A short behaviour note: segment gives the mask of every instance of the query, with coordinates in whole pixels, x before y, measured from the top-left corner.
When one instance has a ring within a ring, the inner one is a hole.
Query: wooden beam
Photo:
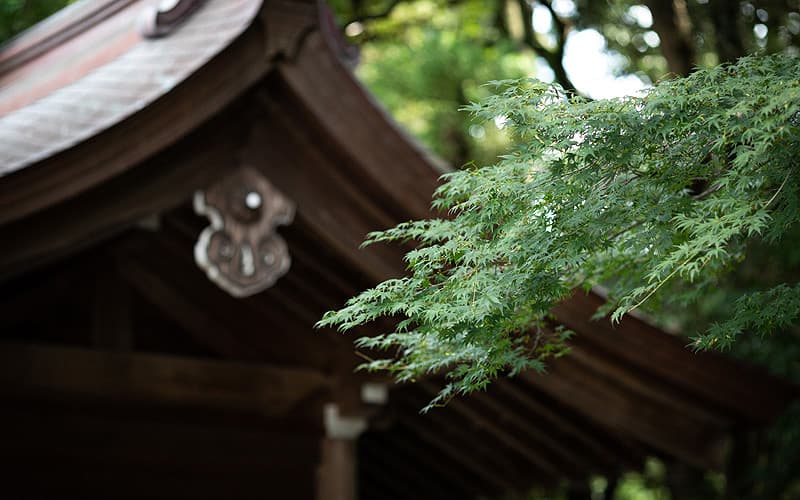
[[[388,216],[377,204],[374,194],[365,189],[360,181],[340,171],[340,166],[320,149],[320,140],[309,135],[309,125],[298,119],[297,115],[303,104],[299,102],[290,107],[281,96],[272,94],[286,91],[269,79],[271,105],[267,110],[267,118],[255,124],[250,146],[244,160],[259,169],[271,182],[297,204],[296,222],[311,227],[318,240],[318,245],[333,249],[346,266],[356,268],[372,282],[400,276],[404,271],[402,247],[377,244],[367,248],[359,247],[368,232],[394,226],[399,220]],[[286,165],[294,165],[292,169],[282,168]]]
[[[313,324],[323,313],[304,319],[288,308],[286,295],[292,295],[298,303],[304,298],[291,288],[287,280],[279,281],[274,287],[252,297],[241,299],[235,299],[208,280],[191,259],[191,242],[146,234],[137,234],[112,248],[121,274],[165,315],[180,325],[199,342],[226,357],[234,359],[304,365],[326,372],[350,373],[361,360],[355,356],[351,338],[314,331]]]
[[[331,293],[320,280],[320,275],[300,262],[293,261],[292,270],[271,288],[249,298],[235,299],[208,280],[190,257],[193,242],[180,234],[162,232],[158,235],[146,233],[132,234],[123,241],[116,242],[110,251],[115,255],[120,272],[150,301],[168,317],[179,324],[200,343],[230,358],[303,365],[350,379],[345,385],[357,384],[372,380],[390,381],[385,375],[353,370],[364,360],[356,355],[353,340],[356,336],[375,332],[374,328],[362,328],[353,334],[343,335],[332,330],[318,331],[313,326],[326,310],[334,308],[343,303],[347,296]],[[295,248],[290,238],[290,249]]]
[[[190,298],[192,294],[178,289],[162,275],[152,271],[137,260],[127,259],[118,265],[119,271],[126,281],[141,294],[143,298],[155,306],[164,314],[187,332],[196,340],[213,351],[229,358],[241,360],[254,361],[258,359],[257,353],[244,344],[231,330],[229,326],[216,320],[211,311],[196,305]]]
[[[724,429],[732,427],[734,423],[730,417],[721,412],[706,400],[699,397],[695,394],[688,393],[649,372],[631,365],[622,360],[609,356],[607,352],[596,348],[579,337],[570,342],[569,355],[571,359],[615,381],[619,386],[623,386],[644,398],[659,402],[680,413],[705,423]]]
[[[536,419],[534,415],[523,414],[519,412],[516,405],[510,405],[498,397],[497,391],[490,387],[490,392],[479,392],[471,394],[464,403],[478,405],[490,410],[497,425],[511,433],[533,450],[541,450],[554,458],[560,473],[565,475],[572,476],[579,474],[586,476],[591,472],[595,472],[594,465],[588,460],[585,450],[572,448],[566,443],[558,438],[549,427]]]
[[[434,166],[434,160],[421,148],[416,147],[373,103],[373,99],[353,77],[351,71],[338,60],[329,56],[331,52],[323,35],[319,32],[310,34],[294,64],[279,65],[278,72],[281,78],[291,90],[294,99],[302,103],[300,111],[306,111],[306,121],[313,125],[316,134],[327,139],[325,153],[338,159],[337,169],[359,179],[375,197],[385,210],[401,220],[430,217],[430,200],[441,173]],[[320,71],[327,76],[324,80],[319,78]],[[389,165],[403,166],[400,168],[385,168]]]
[[[230,154],[236,148],[235,127],[231,127],[226,135],[220,133],[226,120],[220,117],[195,132],[177,145],[131,171],[48,210],[43,210],[23,219],[0,226],[0,241],[16,241],[0,257],[0,280],[6,279],[115,235],[145,217],[176,206],[189,199],[194,191],[208,184],[230,165]]]
[[[515,485],[504,478],[496,475],[487,469],[485,465],[474,461],[472,456],[460,449],[456,443],[449,440],[428,426],[411,418],[405,418],[402,423],[413,432],[416,438],[428,443],[431,446],[435,448],[449,460],[453,461],[465,469],[469,470],[472,475],[489,484],[497,491],[515,491]]]
[[[137,404],[147,404],[251,411],[266,416],[279,416],[290,412],[295,405],[317,392],[329,389],[329,382],[323,374],[305,369],[192,359],[161,355],[112,353],[73,348],[38,345],[4,344],[0,349],[0,392],[46,398],[53,395]]]
[[[554,465],[550,459],[539,454],[536,448],[528,446],[520,440],[518,436],[514,434],[499,422],[490,418],[473,408],[469,399],[462,399],[454,398],[446,405],[451,409],[479,427],[484,429],[505,447],[515,451],[529,462],[533,467],[550,476],[557,478],[565,474]],[[438,389],[429,383],[419,381],[419,385],[431,399],[438,394]]]
[[[131,304],[131,297],[129,287],[115,271],[111,263],[105,260],[98,263],[100,271],[95,279],[92,325],[92,341],[93,347],[110,351],[127,352],[133,350],[133,341],[132,320],[130,308]]]
[[[621,443],[616,447],[611,440],[619,441],[604,429],[598,427],[590,420],[575,413],[567,407],[563,408],[553,407],[556,400],[544,402],[540,400],[551,397],[539,391],[535,393],[539,398],[531,394],[532,388],[520,380],[499,380],[494,384],[497,390],[509,396],[518,405],[518,411],[527,417],[540,421],[544,427],[550,429],[562,439],[574,440],[579,447],[584,451],[584,455],[597,457],[597,462],[615,467],[637,467],[641,465],[635,457],[636,453]]]
[[[245,465],[262,463],[275,466],[281,462],[306,462],[311,472],[319,456],[318,444],[321,430],[303,421],[299,426],[294,420],[279,417],[257,416],[249,418],[243,413],[229,412],[235,418],[221,418],[219,413],[212,413],[191,408],[173,412],[161,407],[141,406],[134,408],[115,405],[111,402],[95,408],[64,403],[40,404],[15,398],[0,415],[0,430],[3,446],[0,450],[0,457],[16,456],[29,458],[60,457],[64,459],[91,460],[158,466],[193,465],[200,467],[224,463]],[[299,451],[291,448],[294,442]],[[302,454],[311,457],[307,462]]]
[[[559,322],[580,334],[581,339],[628,363],[677,386],[681,391],[707,401],[738,419],[745,418],[749,423],[766,424],[773,420],[787,408],[789,403],[800,396],[800,389],[757,368],[740,363],[713,352],[694,353],[686,347],[688,339],[668,334],[631,315],[626,316],[619,324],[613,325],[607,319],[593,320],[592,315],[604,301],[599,295],[576,292],[571,298],[561,303],[553,310]]]
[[[551,363],[548,373],[544,375],[528,372],[520,373],[520,378],[623,438],[633,439],[699,467],[716,468],[722,466],[726,444],[725,429],[683,414],[665,403],[637,393],[583,364],[566,356]]]
[[[443,455],[468,471],[480,481],[488,485],[495,491],[514,491],[516,486],[509,476],[516,474],[513,465],[495,449],[485,445],[473,430],[457,421],[447,419],[438,408],[423,416],[419,415],[419,410],[429,399],[410,397],[407,390],[401,395],[392,398],[399,413],[398,417],[400,424],[430,446],[436,449]],[[486,457],[482,461],[481,456]]]

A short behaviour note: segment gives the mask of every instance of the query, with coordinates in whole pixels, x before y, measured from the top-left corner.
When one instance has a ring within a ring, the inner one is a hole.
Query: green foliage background
[[[490,20],[491,12],[485,8],[485,2],[469,2],[444,9],[434,1],[422,1],[398,5],[391,18],[376,21],[370,26],[369,39],[363,43],[361,53],[362,62],[356,72],[379,97],[396,118],[434,151],[452,164],[459,166],[469,163],[483,164],[491,161],[509,145],[508,137],[490,121],[479,123],[456,111],[462,106],[487,96],[489,91],[481,84],[496,77],[516,78],[534,73],[534,61],[518,52],[510,41],[497,39],[487,43],[484,27]]]

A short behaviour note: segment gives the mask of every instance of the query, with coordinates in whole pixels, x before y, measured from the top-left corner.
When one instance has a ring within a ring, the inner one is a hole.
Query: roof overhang
[[[170,8],[159,13],[159,3],[152,0],[95,1],[82,0],[6,45],[0,55],[0,215],[0,224],[13,221],[69,198],[119,174],[171,144],[212,117],[263,76],[281,52],[290,49],[316,21],[316,5],[312,2],[289,2],[253,0],[182,0],[184,15],[169,19]]]

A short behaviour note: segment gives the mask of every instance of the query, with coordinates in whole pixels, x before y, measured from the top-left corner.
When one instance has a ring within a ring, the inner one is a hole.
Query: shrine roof
[[[251,24],[261,5],[261,0],[224,0],[161,2],[150,0],[83,0],[69,6],[0,47],[0,145],[0,176],[7,175],[71,147],[124,120],[174,89],[228,46]]]

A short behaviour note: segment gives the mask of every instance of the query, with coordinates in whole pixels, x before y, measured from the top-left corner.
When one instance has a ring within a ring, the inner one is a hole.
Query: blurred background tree
[[[659,80],[690,73],[695,66],[709,66],[733,60],[747,53],[783,51],[797,55],[800,47],[800,0],[330,0],[347,40],[361,49],[357,75],[407,130],[453,166],[490,164],[512,145],[501,117],[480,124],[458,109],[489,94],[485,81],[528,76],[558,83],[566,89],[596,99],[633,92]],[[640,472],[613,478],[590,478],[591,498],[614,498],[618,500],[709,499],[800,499],[800,409],[796,408],[772,428],[759,434],[738,436],[731,448],[729,469],[722,474],[687,469],[682,465],[652,461]],[[796,228],[779,246],[768,246],[757,240],[750,247],[747,258],[717,289],[686,308],[656,311],[652,319],[673,331],[691,333],[704,330],[713,322],[729,317],[739,295],[783,282],[797,282],[800,275],[800,229]],[[773,336],[747,335],[733,345],[733,354],[800,383],[800,329],[796,326]],[[0,0],[0,43],[68,4],[72,0]],[[531,493],[531,498],[567,498],[570,492]]]
[[[331,0],[348,40],[361,48],[361,63],[356,73],[403,126],[456,168],[472,161],[480,165],[490,163],[497,153],[508,148],[508,137],[492,124],[473,123],[468,115],[457,110],[467,101],[475,101],[487,92],[481,85],[490,80],[530,76],[559,83],[564,88],[594,98],[608,97],[636,90],[671,75],[686,75],[696,66],[710,66],[754,52],[797,51],[800,41],[800,0],[726,1],[722,0]]]

